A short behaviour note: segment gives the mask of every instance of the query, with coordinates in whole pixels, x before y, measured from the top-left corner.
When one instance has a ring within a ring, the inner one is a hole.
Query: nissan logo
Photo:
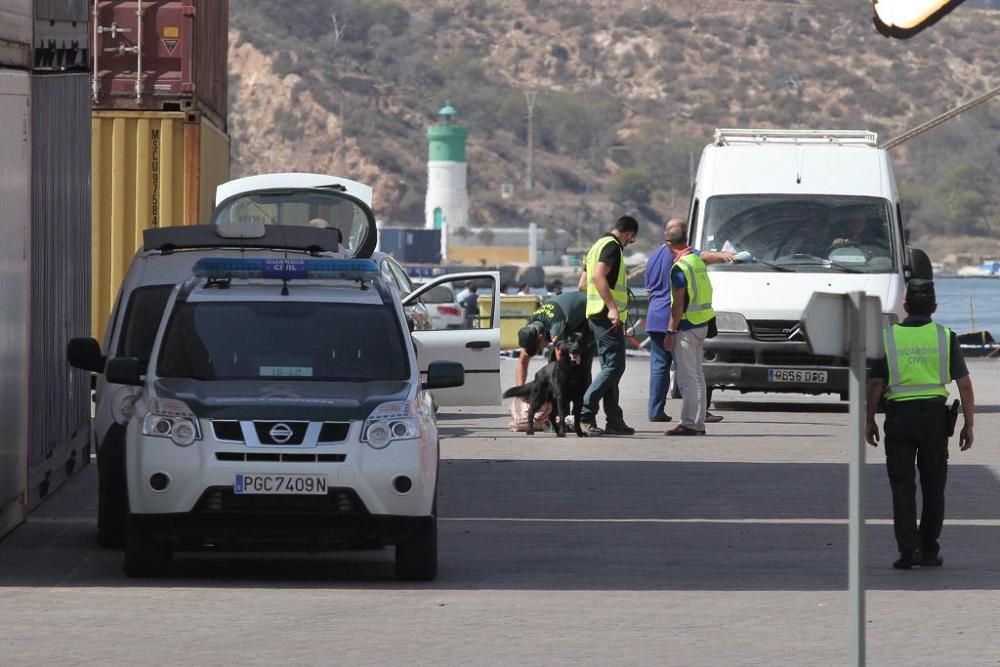
[[[293,435],[293,430],[286,424],[282,423],[278,423],[270,429],[269,434],[272,439],[279,444],[283,444],[289,441]]]

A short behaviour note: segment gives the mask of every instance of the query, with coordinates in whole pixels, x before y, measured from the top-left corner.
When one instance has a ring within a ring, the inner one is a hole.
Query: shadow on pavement
[[[847,466],[840,464],[785,464],[669,462],[447,460],[441,466],[440,576],[435,583],[413,585],[392,580],[392,549],[324,554],[180,554],[169,577],[159,580],[127,580],[121,572],[121,553],[96,548],[93,514],[93,470],[83,472],[0,544],[0,587],[173,587],[441,589],[755,591],[841,590],[847,587]],[[882,464],[869,464],[866,471],[867,515],[873,521],[867,528],[868,589],[875,590],[1000,589],[1000,564],[985,555],[1000,549],[1000,483],[988,467],[954,465],[949,472],[949,520],[988,523],[947,525],[943,537],[945,568],[899,572],[889,568],[894,554],[888,486]]]
[[[805,403],[749,401],[729,400],[717,400],[712,401],[712,410],[726,410],[748,412],[773,412],[796,413],[841,413],[846,414],[850,411],[848,403],[833,403],[827,402]]]

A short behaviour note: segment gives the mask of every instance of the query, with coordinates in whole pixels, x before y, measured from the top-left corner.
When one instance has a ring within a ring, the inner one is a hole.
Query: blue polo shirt
[[[673,256],[667,244],[663,244],[648,258],[645,276],[645,285],[648,295],[648,305],[646,327],[646,331],[663,333],[667,331],[669,321],[671,304],[671,284],[670,275],[673,262]]]

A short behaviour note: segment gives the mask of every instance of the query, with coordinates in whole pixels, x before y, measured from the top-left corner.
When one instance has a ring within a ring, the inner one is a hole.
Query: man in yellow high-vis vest
[[[884,333],[885,358],[875,362],[869,376],[867,391],[867,442],[877,447],[880,432],[874,416],[881,396],[886,399],[885,448],[888,475],[892,492],[894,531],[900,556],[892,565],[897,569],[909,569],[916,565],[931,567],[942,565],[939,540],[943,524],[948,452],[949,422],[946,404],[950,380],[956,380],[965,420],[958,443],[963,452],[973,445],[974,395],[972,382],[955,334],[947,328],[932,322],[931,316],[936,310],[934,287],[931,281],[913,279],[908,282],[904,305],[908,316],[902,323],[891,325]],[[919,471],[923,505],[918,527],[914,462]]]
[[[634,242],[638,233],[638,223],[632,216],[621,216],[611,231],[598,239],[587,254],[584,278],[587,296],[586,315],[596,343],[601,368],[585,394],[581,417],[583,431],[588,435],[633,435],[635,431],[625,423],[619,399],[619,383],[625,371],[626,355],[624,329],[627,317],[628,288],[623,249]],[[603,432],[596,424],[596,413],[602,401],[608,423]]]
[[[674,262],[671,272],[672,293],[671,298],[671,311],[663,346],[673,354],[677,367],[677,382],[683,399],[680,424],[665,433],[671,436],[704,436],[708,402],[703,363],[703,350],[710,323],[715,317],[712,307],[712,286],[708,276],[706,264],[698,252],[687,244],[688,231],[686,222],[679,219],[668,220],[665,232],[666,241],[674,257]]]

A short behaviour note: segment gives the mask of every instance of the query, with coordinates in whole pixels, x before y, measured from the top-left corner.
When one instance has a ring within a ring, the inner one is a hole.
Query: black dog
[[[533,381],[507,390],[503,395],[506,398],[517,397],[530,398],[530,409],[528,415],[527,436],[533,435],[534,414],[546,403],[552,403],[558,416],[556,424],[556,437],[566,437],[566,417],[569,412],[571,401],[574,420],[574,431],[578,437],[587,437],[581,428],[580,417],[584,395],[590,383],[589,355],[580,334],[571,334],[556,343],[554,359],[536,373]]]

